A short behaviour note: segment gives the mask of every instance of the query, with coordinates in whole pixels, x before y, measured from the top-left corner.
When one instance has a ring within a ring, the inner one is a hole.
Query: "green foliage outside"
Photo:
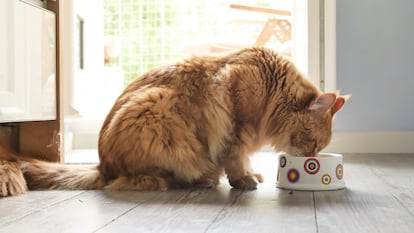
[[[260,29],[253,29],[246,27],[238,28],[234,26],[230,27],[229,6],[230,0],[193,0],[189,1],[185,0],[104,0],[104,31],[105,35],[115,35],[120,38],[122,49],[121,55],[111,61],[111,65],[121,66],[125,74],[125,85],[129,84],[131,81],[141,74],[156,66],[177,61],[183,56],[183,46],[187,43],[202,37],[210,37],[217,36],[224,37],[231,34],[234,38],[234,32],[237,31],[241,37],[255,37]],[[238,3],[269,7],[272,0],[249,1],[240,0],[235,3]]]

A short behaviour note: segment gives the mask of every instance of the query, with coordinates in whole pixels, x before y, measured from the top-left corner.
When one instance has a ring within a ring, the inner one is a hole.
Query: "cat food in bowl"
[[[335,190],[345,188],[343,165],[343,156],[339,154],[329,153],[321,153],[316,157],[299,157],[283,154],[279,156],[279,166],[277,176],[277,187],[282,189],[295,190],[317,191],[328,190]]]

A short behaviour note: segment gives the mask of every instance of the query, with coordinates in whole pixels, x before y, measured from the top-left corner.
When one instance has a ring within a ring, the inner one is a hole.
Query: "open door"
[[[65,35],[62,39],[62,48],[65,52],[63,59],[65,90],[65,154],[79,156],[78,159],[70,159],[66,162],[87,162],[86,157],[93,155],[92,161],[97,161],[97,144],[99,130],[107,111],[123,87],[139,75],[153,67],[177,61],[190,53],[220,53],[249,46],[258,45],[271,47],[292,58],[302,72],[307,75],[323,90],[335,90],[335,0],[297,1],[284,0],[246,1],[197,0],[186,2],[186,7],[179,6],[180,1],[176,0],[167,1],[157,0],[150,1],[142,0],[84,1],[65,1]],[[78,66],[79,57],[83,58],[83,67]],[[100,101],[94,101],[95,96],[100,96]],[[100,103],[109,104],[101,108]],[[101,86],[89,86],[97,83]],[[93,81],[99,77],[99,82]]]

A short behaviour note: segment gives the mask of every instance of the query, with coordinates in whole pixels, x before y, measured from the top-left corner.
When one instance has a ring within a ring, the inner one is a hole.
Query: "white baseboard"
[[[414,154],[414,131],[401,132],[334,132],[332,140],[329,146],[323,150],[326,152],[347,153],[387,153],[394,154],[401,153],[410,154],[408,153]]]
[[[331,142],[323,151],[325,152],[344,153],[361,153],[396,154],[400,153],[409,154],[414,154],[414,131],[409,131],[407,132],[334,132]],[[73,140],[73,149],[89,149],[97,147],[97,140],[98,136],[97,133],[83,133],[74,135]]]

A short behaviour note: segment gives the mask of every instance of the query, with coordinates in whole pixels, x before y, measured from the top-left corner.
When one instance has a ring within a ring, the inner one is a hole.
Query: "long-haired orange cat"
[[[300,156],[314,156],[329,143],[331,137],[332,117],[345,104],[346,98],[333,93],[322,93],[295,68],[294,64],[271,50],[256,47],[246,49],[221,57],[195,57],[173,65],[164,66],[154,69],[143,75],[128,86],[117,100],[102,126],[99,141],[99,151],[100,163],[96,166],[74,166],[45,162],[16,155],[4,147],[0,148],[0,195],[16,195],[30,189],[104,189],[155,190],[190,186],[211,187],[218,184],[220,176],[225,174],[233,188],[254,189],[262,179],[261,175],[253,172],[249,163],[249,155],[268,143],[281,151]]]

